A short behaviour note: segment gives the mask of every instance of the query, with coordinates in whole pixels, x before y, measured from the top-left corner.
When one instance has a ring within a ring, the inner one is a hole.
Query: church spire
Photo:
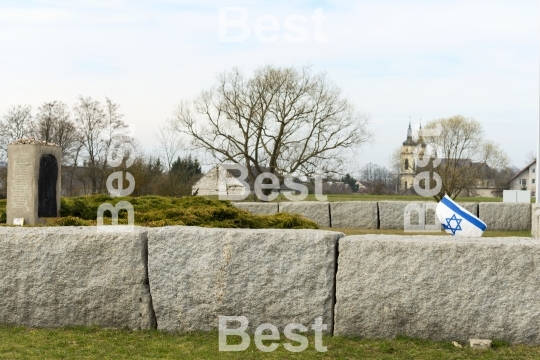
[[[408,145],[415,146],[416,144],[412,137],[412,131],[411,120],[409,120],[409,126],[407,132],[407,138],[403,145]]]

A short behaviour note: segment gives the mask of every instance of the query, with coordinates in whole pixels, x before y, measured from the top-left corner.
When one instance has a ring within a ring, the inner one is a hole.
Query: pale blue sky
[[[347,96],[361,111],[371,114],[373,128],[376,132],[375,143],[362,149],[351,163],[351,173],[369,161],[386,165],[390,154],[405,138],[409,115],[416,122],[460,114],[478,119],[484,126],[487,136],[503,146],[515,166],[522,167],[526,153],[536,147],[539,99],[539,9],[537,0],[495,1],[385,1],[210,1],[184,1],[166,0],[144,1],[100,0],[0,1],[0,115],[9,105],[27,103],[36,108],[45,101],[60,100],[72,106],[78,94],[102,99],[107,96],[120,104],[127,122],[135,124],[136,134],[146,149],[151,150],[155,143],[152,133],[170,116],[175,105],[182,99],[188,99],[212,84],[215,73],[238,65],[247,71],[270,62],[277,65],[312,65],[317,70],[324,70],[344,91]],[[245,7],[249,15],[246,23],[252,31],[248,40],[240,43],[219,42],[219,7]],[[277,17],[281,27],[278,40],[272,43],[263,43],[254,36],[254,21],[264,13]],[[298,35],[282,27],[288,15],[300,15],[306,18],[307,41],[295,44],[286,42],[284,34]],[[316,42],[315,25],[311,17],[318,7],[328,19],[321,24],[326,43]]]

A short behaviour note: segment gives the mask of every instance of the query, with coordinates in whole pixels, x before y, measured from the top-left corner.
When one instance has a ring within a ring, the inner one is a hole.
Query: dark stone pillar
[[[56,192],[57,188],[58,170],[58,166],[55,156],[46,154],[41,156],[39,167],[38,188],[38,217],[57,217],[58,212],[57,209],[57,196]]]

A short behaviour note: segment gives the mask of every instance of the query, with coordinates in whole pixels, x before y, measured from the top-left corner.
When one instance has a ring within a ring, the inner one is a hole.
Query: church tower
[[[413,131],[409,120],[409,126],[407,130],[407,139],[403,142],[401,150],[400,159],[399,188],[399,192],[404,192],[413,187],[413,182],[416,175],[416,164],[414,158],[414,151],[417,146],[421,144],[420,156],[422,159],[426,146],[421,131],[416,142],[413,138]],[[420,125],[420,130],[422,130],[421,123]]]

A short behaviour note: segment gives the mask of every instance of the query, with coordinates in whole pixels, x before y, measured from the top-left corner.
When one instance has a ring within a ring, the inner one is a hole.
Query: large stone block
[[[531,230],[531,203],[495,203],[487,202],[479,204],[479,218],[485,222],[487,226],[487,230]]]
[[[378,225],[378,217],[377,202],[371,201],[350,201],[346,202],[331,202],[330,205],[331,223],[333,228],[348,228],[371,229],[376,229]]]
[[[272,215],[278,213],[279,209],[278,208],[278,203],[276,202],[235,202],[234,205],[239,208],[247,211],[253,214],[262,215]]]
[[[21,325],[34,327],[97,326],[116,328],[147,329],[155,327],[155,319],[152,308],[146,268],[147,242],[146,231],[140,230],[130,233],[98,233],[95,227],[41,227],[37,228],[0,228],[0,323]]]
[[[378,201],[380,229],[404,229],[404,216],[406,208],[409,204],[415,203],[423,209],[424,209],[424,202],[395,201]],[[410,223],[413,225],[419,225],[419,213],[413,210],[410,214]]]
[[[532,216],[531,221],[531,234],[533,238],[540,238],[540,231],[539,227],[540,223],[540,204],[536,203],[534,203],[533,205],[532,203],[531,216]]]
[[[210,330],[218,328],[218,316],[246,316],[253,331],[260,323],[270,322],[281,329],[289,323],[313,324],[314,319],[321,316],[331,333],[333,321],[334,284],[337,250],[337,240],[344,234],[334,232],[311,230],[281,230],[219,229],[192,227],[166,227],[149,230],[149,275],[151,292],[159,330],[174,331]]]
[[[331,226],[330,219],[330,211],[328,202],[310,201],[295,202],[291,201],[292,202],[281,202],[279,205],[279,212],[295,213],[303,216],[317,223],[321,227],[327,228]]]
[[[391,338],[401,335],[425,339],[465,341],[472,338],[489,339],[501,339],[514,343],[540,344],[540,333],[537,328],[540,321],[540,261],[540,241],[527,238],[462,239],[439,236],[413,236],[365,235],[342,238],[339,243],[339,265],[336,280],[335,334],[371,338]]]

